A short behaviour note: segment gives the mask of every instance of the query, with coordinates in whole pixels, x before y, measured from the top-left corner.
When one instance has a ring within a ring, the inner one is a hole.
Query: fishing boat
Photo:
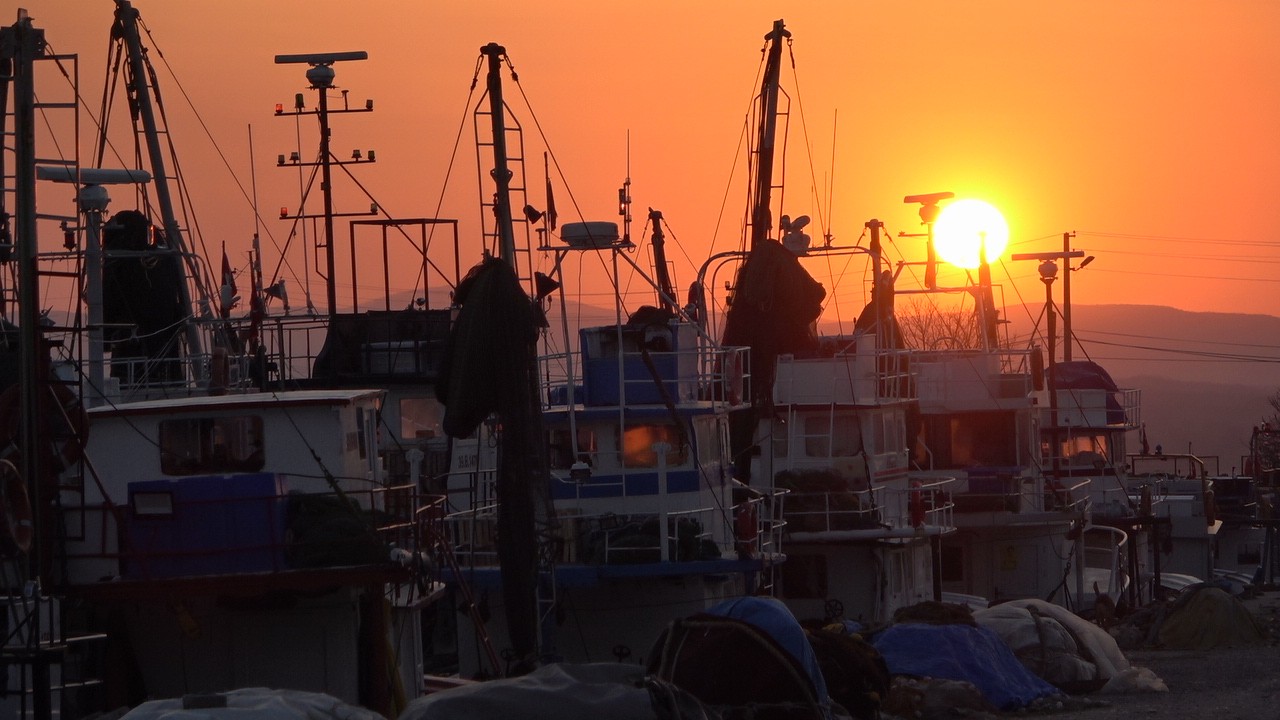
[[[941,597],[936,570],[939,538],[953,531],[950,477],[912,475],[909,463],[909,418],[916,412],[914,373],[893,316],[891,280],[880,244],[881,223],[868,221],[869,246],[814,243],[804,231],[810,218],[785,213],[781,192],[780,146],[789,114],[780,85],[782,43],[791,37],[780,20],[766,39],[761,88],[754,106],[753,174],[743,249],[715,254],[702,266],[694,291],[700,319],[719,334],[725,344],[750,346],[752,408],[736,413],[733,435],[735,457],[742,458],[750,484],[772,485],[788,491],[783,530],[787,551],[775,592],[800,619],[886,623],[898,609]],[[814,279],[817,266],[863,260],[875,283],[855,325],[826,335],[813,332],[829,288]],[[720,272],[735,272],[727,310],[706,296]]]
[[[75,56],[53,56],[26,16],[4,30],[14,72],[5,77],[6,156],[15,159],[3,195],[15,218],[8,261],[18,266],[3,290],[18,319],[5,330],[9,389],[8,470],[4,559],[11,692],[3,700],[20,717],[76,716],[160,697],[260,685],[318,692],[392,716],[423,689],[422,614],[445,590],[433,574],[443,501],[421,479],[448,466],[448,440],[435,436],[442,410],[431,388],[451,315],[426,300],[393,306],[389,288],[376,309],[338,303],[331,283],[326,313],[270,314],[265,303],[285,297],[282,283],[262,283],[256,251],[248,314],[236,317],[234,278],[224,257],[222,278],[191,244],[193,229],[179,208],[178,165],[161,139],[167,132],[135,8],[118,0],[112,37],[138,125],[131,134],[149,170],[95,168],[77,155],[59,157],[57,149],[80,147],[34,131],[34,110],[65,118],[48,126],[71,133],[77,126],[80,91],[33,87],[38,68],[74,66]],[[321,175],[324,211],[293,216],[327,225],[316,246],[328,250],[327,278],[336,278],[330,170],[340,164],[329,150],[331,116],[365,108],[328,107],[335,63],[363,59],[364,52],[277,57],[277,63],[302,63],[319,103],[276,108],[279,116],[316,119],[322,140],[316,160],[280,161]],[[370,218],[359,219],[361,231],[418,235],[427,279],[426,236],[441,223],[457,248],[456,222]],[[62,284],[74,290],[83,275],[85,306],[42,319],[36,297]],[[49,196],[73,186],[78,205],[57,217],[48,201],[35,211],[37,188]],[[111,192],[139,197],[139,207],[106,215]],[[67,247],[53,253],[37,240],[55,224]]]
[[[999,331],[1004,310],[995,306],[988,267],[979,266],[977,285],[958,288],[938,287],[935,272],[927,264],[921,298],[955,295],[975,298],[966,345],[952,349],[916,349],[911,360],[917,370],[922,426],[916,460],[930,472],[954,473],[961,479],[955,496],[957,532],[943,544],[943,589],[983,598],[992,604],[1023,597],[1052,601],[1078,611],[1091,609],[1097,594],[1117,595],[1123,590],[1128,535],[1092,526],[1089,478],[1076,476],[1050,450],[1062,415],[1045,415],[1045,408],[1054,408],[1059,371],[1047,368],[1043,346],[1032,344],[1016,349]],[[951,198],[950,192],[905,197],[907,203],[919,203],[927,241],[931,246],[940,203]],[[1056,305],[1047,300],[1049,364],[1063,365],[1054,358]],[[1066,258],[1035,256],[1054,265]]]
[[[614,661],[645,664],[650,646],[671,621],[729,599],[768,590],[781,550],[775,516],[782,503],[769,486],[746,489],[734,479],[728,439],[729,413],[747,406],[751,379],[745,349],[718,344],[676,301],[666,274],[661,214],[651,210],[653,271],[634,262],[628,187],[620,191],[622,223],[583,220],[559,225],[550,211],[530,211],[522,165],[511,158],[528,156],[516,119],[509,120],[500,72],[507,58],[505,49],[493,43],[481,49],[488,68],[484,97],[476,102],[483,176],[497,180],[490,217],[491,258],[474,271],[474,286],[463,285],[446,402],[445,428],[459,444],[445,485],[449,514],[444,519],[453,560],[445,577],[449,602],[458,609],[457,671],[464,677],[496,677],[551,661],[589,662]],[[603,281],[615,289],[612,323],[581,326],[563,289],[591,283],[590,267],[605,267]],[[523,354],[522,341],[499,345],[512,336],[537,338],[536,373],[525,373],[519,359],[500,367],[480,360]],[[474,407],[473,396],[505,376],[522,378],[496,395],[528,399],[503,403],[495,397],[496,415]],[[501,305],[471,296],[505,275],[514,287]],[[624,297],[624,272],[649,290]],[[526,323],[532,304],[546,325],[540,334]],[[545,260],[548,273],[533,269],[536,260]],[[480,325],[469,320],[469,313],[490,319]],[[511,208],[525,204],[523,218]]]

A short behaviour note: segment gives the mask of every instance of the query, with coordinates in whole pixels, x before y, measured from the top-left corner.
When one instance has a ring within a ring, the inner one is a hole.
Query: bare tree
[[[933,303],[916,299],[903,303],[899,303],[895,313],[904,339],[908,347],[921,350],[941,350],[972,349],[982,347],[981,336],[973,310],[943,310]]]

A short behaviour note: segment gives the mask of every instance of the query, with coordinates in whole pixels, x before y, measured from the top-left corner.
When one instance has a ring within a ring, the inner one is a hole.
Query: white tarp
[[[974,618],[979,624],[1000,634],[1020,658],[1033,657],[1044,651],[1052,658],[1042,677],[1051,682],[1058,683],[1085,680],[1108,680],[1128,669],[1130,665],[1113,638],[1105,630],[1060,606],[1037,599],[1020,599],[974,612]],[[1032,608],[1038,617],[1033,617]]]

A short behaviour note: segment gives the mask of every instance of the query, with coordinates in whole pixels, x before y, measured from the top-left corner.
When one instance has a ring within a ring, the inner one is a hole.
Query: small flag
[[[552,187],[548,171],[546,178],[546,202],[547,208],[545,214],[549,224],[550,229],[554,231],[557,226],[557,214],[554,202]],[[544,167],[546,167],[547,159],[547,154],[544,152]]]
[[[224,244],[222,256],[222,263],[220,297],[221,316],[225,319],[229,317],[232,308],[238,300],[234,273],[225,250]]]

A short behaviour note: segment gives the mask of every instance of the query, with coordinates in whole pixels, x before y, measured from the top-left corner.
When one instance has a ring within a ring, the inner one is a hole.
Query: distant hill
[[[1079,341],[1073,350],[1074,359],[1091,359],[1101,363],[1121,386],[1142,389],[1142,415],[1151,447],[1161,444],[1166,452],[1187,452],[1218,457],[1221,472],[1230,472],[1248,452],[1248,441],[1252,427],[1274,412],[1267,399],[1280,389],[1280,317],[1260,314],[1190,312],[1162,306],[1126,305],[1075,305],[1072,309],[1073,333]],[[1017,308],[1009,311],[1010,329],[1016,337],[1030,338],[1032,321],[1041,311],[1037,305],[1024,310]],[[1131,450],[1137,451],[1137,437],[1133,437]],[[1062,340],[1057,343],[1061,359]]]

